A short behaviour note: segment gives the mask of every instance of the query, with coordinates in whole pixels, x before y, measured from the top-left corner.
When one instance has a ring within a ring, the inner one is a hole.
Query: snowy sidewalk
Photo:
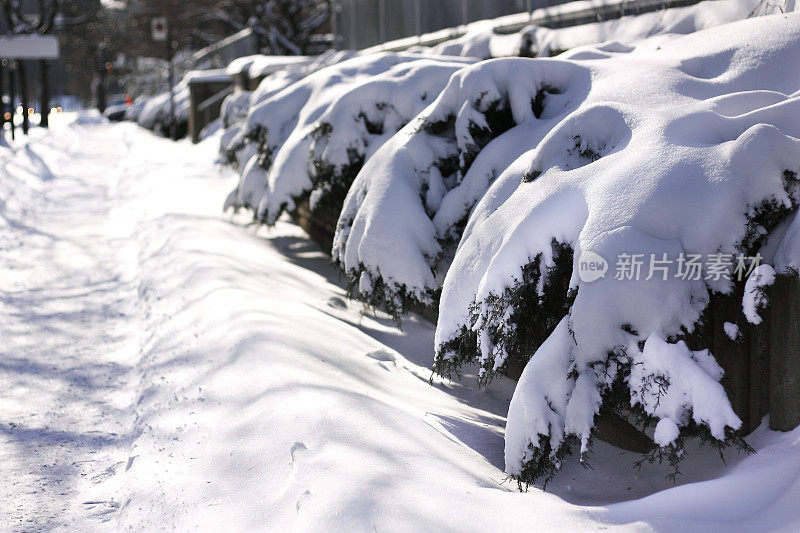
[[[125,135],[113,142],[104,135],[78,136],[74,130],[20,147],[14,160],[2,160],[2,208],[0,222],[0,269],[3,273],[0,301],[0,414],[0,469],[3,473],[0,525],[26,529],[100,520],[114,511],[116,504],[109,493],[94,502],[91,489],[121,471],[130,445],[134,370],[138,354],[138,322],[137,297],[130,270],[135,243],[118,233],[113,210],[119,201],[118,182],[131,178]],[[9,183],[6,173],[21,179]]]
[[[111,526],[119,506],[118,488],[129,459],[135,421],[144,329],[138,278],[140,245],[134,237],[138,218],[146,217],[146,211],[131,211],[134,194],[125,188],[171,177],[176,171],[185,173],[186,163],[175,157],[184,147],[167,147],[165,143],[130,126],[116,129],[81,119],[70,125],[57,122],[51,134],[34,129],[32,140],[20,142],[13,158],[4,152],[0,161],[0,269],[3,273],[0,312],[0,469],[4,473],[0,493],[0,529],[27,530],[60,526],[93,528],[104,522]],[[209,170],[210,157],[202,165],[203,173]]]
[[[471,383],[429,382],[434,327],[412,318],[400,332],[386,317],[360,316],[360,305],[347,301],[329,260],[295,227],[284,222],[268,233],[230,222],[220,212],[221,203],[236,177],[214,166],[215,140],[196,146],[159,139],[131,124],[71,123],[66,118],[48,134],[0,154],[0,433],[0,530],[102,529],[301,530],[502,530],[649,529],[748,530],[748,526],[791,527],[798,488],[797,432],[778,437],[761,432],[752,443],[762,451],[717,480],[671,488],[658,468],[630,469],[637,456],[598,444],[592,470],[566,469],[546,492],[519,493],[502,471],[503,424],[513,384],[505,379],[485,391],[473,389]],[[716,477],[725,470],[721,464],[699,467],[710,455],[688,458],[683,483]],[[743,489],[762,483],[757,495]]]

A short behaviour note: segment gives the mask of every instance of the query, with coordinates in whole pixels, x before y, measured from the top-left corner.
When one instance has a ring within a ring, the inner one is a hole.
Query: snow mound
[[[531,359],[526,374],[544,372],[535,379],[521,379],[508,417],[506,470],[528,481],[557,468],[569,444],[578,440],[586,451],[600,406],[610,404],[638,412],[656,424],[658,445],[672,446],[672,458],[682,454],[674,429],[707,431],[717,442],[730,438],[741,425],[717,381],[722,375],[709,352],[689,350],[685,345],[713,294],[728,294],[734,287],[729,275],[737,256],[754,256],[776,227],[797,212],[800,160],[800,74],[784,67],[800,54],[800,16],[793,14],[752,19],[626,51],[584,48],[571,52],[572,62],[590,71],[591,87],[579,106],[500,174],[472,213],[443,286],[436,337],[438,371],[448,373],[468,361],[478,362],[487,381],[509,361]],[[606,274],[585,282],[579,270],[585,255],[607,261]],[[686,276],[686,257],[698,254],[703,260],[698,277]],[[567,383],[553,390],[555,380]],[[552,331],[552,341],[541,342]]]

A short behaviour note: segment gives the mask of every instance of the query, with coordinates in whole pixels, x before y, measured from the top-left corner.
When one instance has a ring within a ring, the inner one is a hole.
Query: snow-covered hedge
[[[271,224],[285,211],[293,211],[300,200],[309,197],[312,211],[322,207],[337,213],[355,175],[363,164],[382,143],[416,115],[437,96],[452,74],[472,61],[456,58],[423,57],[417,54],[377,54],[347,60],[315,72],[251,108],[240,133],[231,143],[232,161],[246,161],[241,170],[242,176],[237,188],[229,197],[226,206],[251,208],[259,220]]]
[[[237,89],[226,97],[222,102],[220,114],[222,130],[223,130],[220,138],[220,154],[222,161],[236,167],[238,164],[234,152],[228,149],[234,139],[239,135],[248,110],[250,106],[253,93],[252,91],[242,90]]]
[[[800,56],[800,22],[797,15],[776,15],[708,29],[686,37],[663,35],[633,44],[615,42],[577,48],[552,59],[502,58],[475,63],[436,53],[471,55],[530,54],[556,46],[555,34],[529,30],[514,36],[489,36],[480,26],[462,39],[419,53],[340,56],[323,68],[266,79],[255,93],[234,95],[226,104],[223,151],[242,176],[225,207],[251,209],[258,220],[271,224],[306,201],[313,212],[339,213],[332,258],[346,271],[354,295],[399,317],[409,308],[438,307],[435,372],[456,375],[465,364],[477,364],[482,384],[512,365],[526,365],[509,408],[505,469],[522,483],[551,478],[574,447],[586,456],[600,411],[620,415],[648,430],[658,448],[648,458],[678,463],[686,436],[699,435],[718,447],[732,444],[747,449],[739,431],[741,425],[720,382],[723,372],[702,332],[708,330],[711,300],[745,292],[744,279],[735,284],[714,270],[710,259],[760,253],[782,273],[800,266],[799,222],[793,222],[800,197],[800,73],[784,67]],[[654,14],[636,24],[615,23],[616,31],[629,26],[635,39],[668,30],[682,34],[740,17],[745,0],[725,0],[722,12],[697,7],[678,16]],[[764,300],[745,299],[745,313],[718,333],[734,339],[746,320],[756,321]],[[652,257],[662,259],[659,268],[633,280],[616,266]],[[685,277],[686,256],[708,258],[697,279]],[[604,277],[581,278],[580,264],[605,265]],[[750,288],[760,291],[767,276]],[[592,29],[599,36],[611,26]]]
[[[400,317],[409,306],[415,309],[436,307],[442,282],[469,212],[495,177],[523,152],[532,148],[587,95],[591,70],[578,68],[575,64],[517,62],[483,63],[458,75],[434,105],[383,147],[379,156],[366,166],[349,197],[339,222],[333,254],[345,271],[357,296]],[[466,35],[428,49],[419,49],[422,53],[484,58],[520,55],[530,57],[615,38],[632,43],[654,35],[687,33],[741,19],[759,11],[776,11],[776,8],[759,6],[758,0],[720,0],[677,9],[568,28],[550,29],[532,26],[513,34],[499,34],[493,29],[502,19],[477,22],[466,26]],[[600,46],[600,54],[627,52],[632,46],[611,40]],[[555,295],[547,300],[559,309],[569,307],[569,301]],[[408,205],[428,217],[414,216],[411,224],[406,222]],[[482,156],[475,157],[494,136],[501,136]],[[548,319],[541,341],[555,326],[558,320]],[[389,241],[397,253],[385,254]],[[475,142],[468,137],[483,127]],[[469,132],[457,133],[458,121]],[[530,107],[537,120],[528,120]],[[515,69],[520,69],[519,75],[507,76]],[[525,101],[529,96],[542,101]],[[516,106],[513,118],[509,110]],[[469,168],[476,158],[475,169]]]
[[[545,60],[499,59],[480,63],[457,72],[434,103],[380,149],[359,174],[348,195],[337,226],[333,256],[357,286],[359,296],[398,315],[409,306],[433,306],[437,300],[437,293],[459,240],[470,211],[502,169],[537,142],[571,110],[575,108],[588,91],[589,72],[571,63]]]
[[[742,425],[719,382],[723,372],[695,330],[706,323],[709,300],[733,290],[732,282],[715,273],[712,259],[756,254],[780,224],[788,224],[800,198],[800,73],[784,69],[800,52],[800,22],[794,13],[744,21],[682,37],[660,37],[633,47],[615,43],[576,49],[555,59],[496,59],[458,71],[434,103],[379,149],[356,177],[340,216],[333,251],[362,298],[399,315],[410,305],[435,305],[442,286],[436,337],[436,372],[450,376],[467,363],[477,363],[484,383],[513,362],[529,361],[512,400],[507,426],[506,469],[524,483],[552,475],[575,443],[586,453],[601,406],[654,427],[655,456],[677,462],[686,435],[701,435],[717,445],[747,446],[736,432]],[[633,281],[617,275],[616,264],[632,256],[672,259],[668,266]],[[577,269],[581,261],[595,261],[598,255],[610,265],[607,276],[583,282]],[[708,259],[699,279],[681,277],[682,258],[696,254]]]
[[[221,111],[221,116],[224,130],[220,140],[220,153],[223,161],[237,168],[243,166],[246,161],[239,161],[238,153],[244,145],[248,144],[248,140],[239,135],[250,108],[255,107],[284,89],[311,73],[327,66],[338,63],[353,56],[354,52],[344,51],[330,51],[319,56],[311,62],[304,58],[287,63],[288,58],[282,58],[283,68],[274,71],[275,61],[268,56],[250,56],[238,59],[231,63],[226,70],[229,74],[245,71],[252,77],[265,76],[255,91],[236,90],[224,100]],[[268,63],[269,69],[260,63]]]
[[[741,426],[719,381],[723,373],[712,354],[692,335],[713,295],[732,292],[733,281],[714,273],[714,257],[732,259],[757,253],[776,228],[795,214],[800,194],[800,71],[787,71],[784,66],[800,55],[800,16],[763,17],[631,49],[616,46],[577,50],[562,57],[587,73],[588,91],[579,106],[503,172],[474,209],[443,286],[436,338],[438,372],[449,373],[467,361],[477,362],[486,381],[512,358],[530,358],[511,401],[506,434],[506,470],[525,482],[552,475],[574,442],[586,453],[596,417],[603,406],[635,414],[654,426],[654,440],[669,461],[678,461],[686,434],[701,434],[716,444],[742,444],[734,432]],[[581,280],[580,261],[595,261],[603,257],[609,269],[604,278]],[[699,280],[681,274],[682,259],[697,253],[705,260]],[[645,259],[640,279],[630,279],[622,266],[636,254]],[[650,257],[670,260],[649,273]]]

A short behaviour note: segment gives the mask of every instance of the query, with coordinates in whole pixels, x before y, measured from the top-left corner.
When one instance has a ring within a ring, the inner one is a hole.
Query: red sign
[[[167,19],[164,17],[155,17],[151,19],[151,32],[153,41],[167,41],[168,28]]]

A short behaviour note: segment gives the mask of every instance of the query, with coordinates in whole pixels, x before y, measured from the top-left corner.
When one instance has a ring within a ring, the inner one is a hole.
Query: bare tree
[[[256,3],[256,15],[258,23],[254,27],[260,38],[265,51],[275,54],[285,54],[300,55],[306,50],[311,42],[311,36],[324,24],[328,21],[330,14],[330,6],[328,0],[269,0]]]
[[[299,55],[307,53],[313,42],[312,36],[324,30],[329,21],[331,9],[329,0],[223,0],[215,2],[210,8],[198,5],[186,12],[181,18],[193,22],[193,35],[208,44],[214,42],[227,35],[249,28],[253,29],[259,40],[259,46],[263,53],[278,55]]]

